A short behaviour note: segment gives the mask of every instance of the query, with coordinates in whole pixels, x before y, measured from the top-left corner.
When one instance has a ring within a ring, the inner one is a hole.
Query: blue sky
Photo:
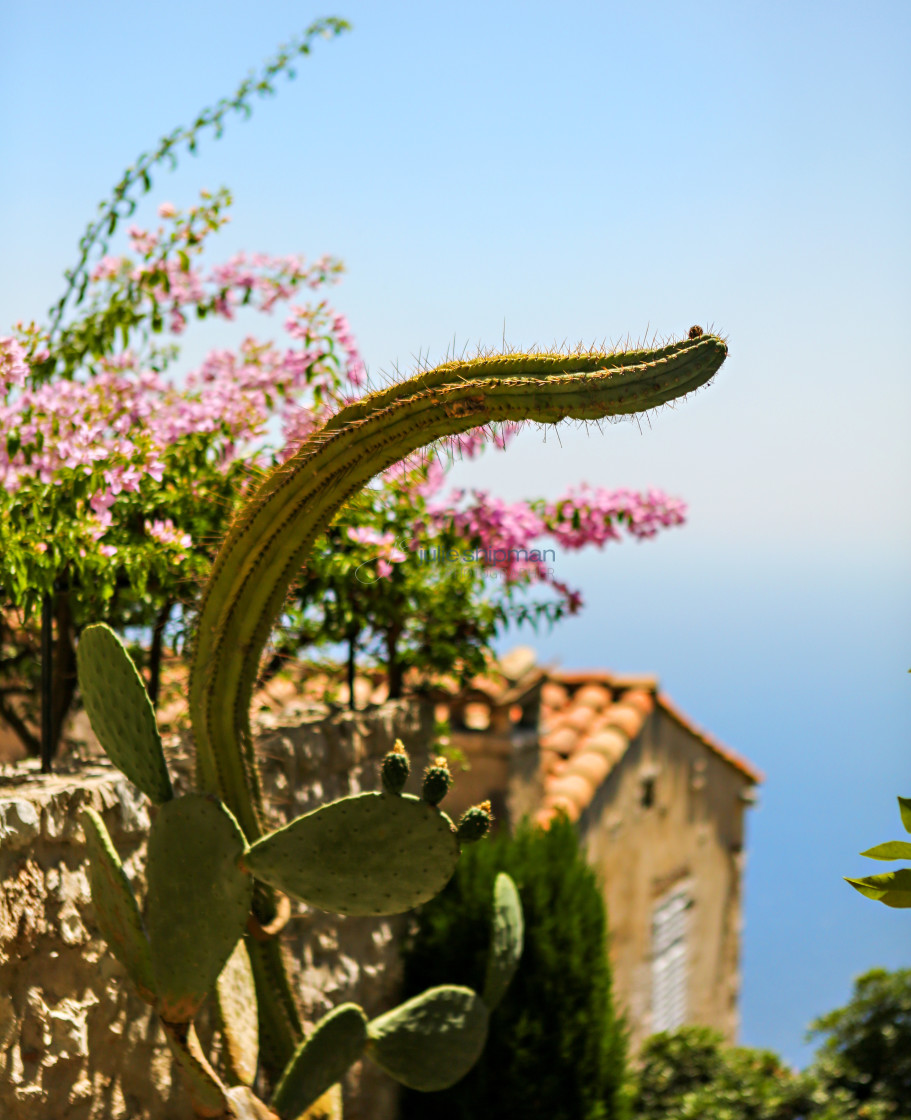
[[[346,3],[334,9],[269,0],[256,4],[163,1],[128,9],[112,2],[8,4],[0,18],[5,51],[0,80],[0,259],[0,324],[41,316],[57,295],[83,228],[124,168],[161,135],[227,93],[282,42],[321,14],[348,17],[355,29],[300,63],[296,79],[171,174],[161,173],[140,220],[163,200],[189,205],[201,187],[230,186],[236,205],[221,248],[341,255],[349,271],[334,300],[349,316],[374,374],[466,344],[529,346],[681,334],[693,323],[712,324],[730,339],[730,358],[713,386],[637,425],[523,434],[508,453],[456,468],[453,480],[514,497],[555,494],[583,479],[601,486],[660,486],[690,502],[689,525],[656,541],[558,560],[561,574],[584,589],[586,612],[537,642],[543,660],[656,674],[686,712],[767,772],[761,807],[750,816],[741,1038],[805,1062],[802,1032],[810,1018],[847,1000],[852,977],[872,965],[910,965],[907,916],[859,899],[839,878],[877,869],[855,853],[900,833],[894,795],[911,793],[910,581],[911,372],[903,335],[909,304],[911,79],[907,65],[911,10],[905,2],[631,3]],[[230,333],[189,337],[187,358],[231,341]]]

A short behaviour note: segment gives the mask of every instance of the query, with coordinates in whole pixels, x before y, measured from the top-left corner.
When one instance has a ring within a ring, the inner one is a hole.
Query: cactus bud
[[[439,756],[434,760],[433,764],[427,767],[424,774],[422,790],[422,799],[430,805],[437,805],[445,797],[452,785],[453,780],[445,757]]]
[[[463,844],[477,841],[488,833],[493,819],[490,801],[484,801],[479,805],[469,808],[460,818],[457,830],[458,841]]]
[[[401,740],[397,739],[394,744],[393,749],[384,756],[381,767],[381,774],[383,787],[386,792],[392,794],[400,794],[410,773],[410,762]]]

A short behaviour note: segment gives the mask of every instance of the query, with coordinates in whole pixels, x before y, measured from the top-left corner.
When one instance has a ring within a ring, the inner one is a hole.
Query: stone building
[[[610,927],[615,996],[628,1015],[633,1054],[648,1034],[692,1022],[713,1026],[733,1043],[737,1035],[745,812],[762,777],[753,766],[694,725],[648,677],[623,677],[605,672],[557,672],[538,667],[530,650],[510,653],[495,670],[457,695],[437,695],[438,716],[449,714],[453,745],[462,751],[471,769],[459,776],[451,812],[488,797],[501,820],[511,825],[527,814],[544,826],[557,812],[565,812],[575,823],[603,887]]]

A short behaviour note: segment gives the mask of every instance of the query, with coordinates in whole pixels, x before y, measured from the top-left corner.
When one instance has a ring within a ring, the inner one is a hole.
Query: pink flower
[[[29,373],[25,348],[15,339],[11,337],[0,337],[0,397],[5,396],[12,388],[22,388]]]

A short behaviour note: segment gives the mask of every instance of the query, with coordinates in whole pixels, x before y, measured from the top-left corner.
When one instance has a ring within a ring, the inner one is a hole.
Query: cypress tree
[[[405,950],[405,997],[440,983],[464,984],[482,990],[490,935],[492,891],[497,872],[506,870],[515,880],[524,908],[525,946],[516,976],[491,1018],[488,1042],[478,1063],[467,1076],[449,1090],[430,1094],[402,1090],[401,1120],[479,1120],[483,1117],[521,1117],[525,1120],[627,1120],[628,1108],[623,1090],[626,1061],[626,1032],[613,1007],[604,904],[595,875],[584,859],[572,823],[560,817],[547,832],[523,823],[513,837],[503,833],[465,849],[449,886],[419,911],[417,928]]]

